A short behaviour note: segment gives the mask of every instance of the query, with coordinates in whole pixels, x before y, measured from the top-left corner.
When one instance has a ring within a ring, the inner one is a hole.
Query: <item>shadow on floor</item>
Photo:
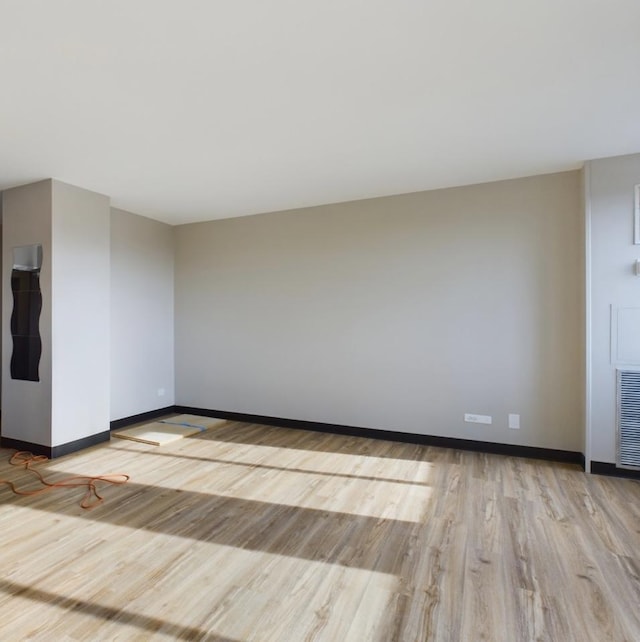
[[[336,453],[397,459],[404,459],[410,461],[454,461],[458,451],[431,446],[358,436],[342,435],[293,428],[229,421],[228,423],[187,437],[189,439],[198,439],[250,445],[263,445],[271,447]]]
[[[125,485],[103,488],[105,503],[93,510],[83,511],[77,506],[82,494],[81,489],[69,490],[63,498],[49,494],[35,498],[9,497],[7,503],[18,503],[23,506],[88,520],[96,520],[132,529],[138,529],[243,549],[393,574],[398,573],[406,547],[412,535],[422,525],[410,522],[230,497],[187,490],[171,489],[129,482]]]
[[[149,633],[159,633],[180,640],[198,640],[205,639],[212,642],[238,642],[233,639],[209,633],[198,628],[178,625],[156,618],[132,612],[122,609],[114,608],[75,598],[70,598],[22,584],[6,580],[0,579],[0,592],[13,597],[17,597],[44,603],[71,612],[96,618],[113,623],[133,626]]]

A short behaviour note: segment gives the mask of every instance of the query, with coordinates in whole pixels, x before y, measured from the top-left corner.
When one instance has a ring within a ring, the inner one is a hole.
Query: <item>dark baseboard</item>
[[[37,455],[43,455],[51,459],[63,456],[110,440],[110,432],[106,431],[94,435],[56,446],[46,446],[5,437],[0,437],[0,446],[4,448],[11,448],[23,451],[27,451]]]
[[[170,406],[168,407],[162,408],[115,420],[110,422],[110,430],[116,430],[137,423],[153,419],[176,412],[175,410],[175,406]]]
[[[0,437],[0,447],[4,448],[15,449],[19,451],[27,451],[37,455],[43,455],[51,459],[52,447],[43,445],[10,438],[2,436],[4,437]]]
[[[177,405],[173,410],[178,413],[192,414],[236,421],[319,432],[417,444],[464,450],[571,463],[580,465],[584,468],[584,455],[578,452],[471,440],[374,429],[316,422],[280,418],[225,411],[204,409]]]
[[[620,477],[640,480],[640,470],[631,470],[617,467],[615,464],[610,463],[591,461],[591,473],[595,474]]]
[[[219,418],[235,421],[318,432],[447,448],[579,464],[584,470],[585,464],[584,454],[578,452],[527,446],[418,434],[291,419],[175,405],[123,418],[110,422],[110,430],[118,429],[137,423],[174,413],[189,414]],[[110,431],[106,431],[83,439],[52,447],[1,437],[0,446],[25,450],[51,458],[55,458],[110,440]],[[640,479],[640,472],[617,468],[614,464],[591,462],[591,472],[595,474],[611,475]]]

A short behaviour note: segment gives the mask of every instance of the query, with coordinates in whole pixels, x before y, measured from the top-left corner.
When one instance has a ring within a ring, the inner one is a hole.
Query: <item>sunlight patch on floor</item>
[[[242,447],[242,455],[218,452],[219,445],[201,439],[195,458],[193,450],[169,450],[141,445],[145,450],[126,452],[127,445],[115,447],[114,468],[96,470],[90,459],[80,456],[64,461],[48,462],[42,471],[59,475],[122,473],[131,474],[131,483],[161,489],[174,490],[254,501],[262,501],[294,507],[413,522],[423,521],[433,490],[427,485],[434,464],[409,460],[311,451],[295,451],[297,460],[288,449],[266,447],[271,455],[264,458],[264,452]],[[106,502],[117,501],[122,494],[116,487],[105,490]],[[127,454],[136,455],[136,468],[126,468]],[[140,466],[140,454],[146,455],[144,464]],[[208,452],[217,461],[206,460]]]

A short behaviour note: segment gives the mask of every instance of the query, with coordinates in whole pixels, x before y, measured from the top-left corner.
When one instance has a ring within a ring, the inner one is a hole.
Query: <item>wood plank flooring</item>
[[[640,482],[587,475],[570,465],[237,423],[229,424],[160,448],[119,439],[39,466],[46,478],[56,480],[69,475],[131,474],[127,485],[102,488],[106,503],[90,511],[81,510],[82,489],[56,491],[36,497],[16,497],[0,486],[0,640],[57,640],[370,641],[635,641],[640,640]],[[0,477],[35,488],[27,472],[8,466],[9,450],[0,450]]]

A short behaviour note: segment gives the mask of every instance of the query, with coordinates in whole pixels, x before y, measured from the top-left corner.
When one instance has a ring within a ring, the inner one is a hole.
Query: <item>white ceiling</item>
[[[113,0],[0,0],[0,188],[52,177],[112,196],[112,205],[171,223],[192,222],[578,168],[585,159],[640,152],[640,1],[634,0]]]

